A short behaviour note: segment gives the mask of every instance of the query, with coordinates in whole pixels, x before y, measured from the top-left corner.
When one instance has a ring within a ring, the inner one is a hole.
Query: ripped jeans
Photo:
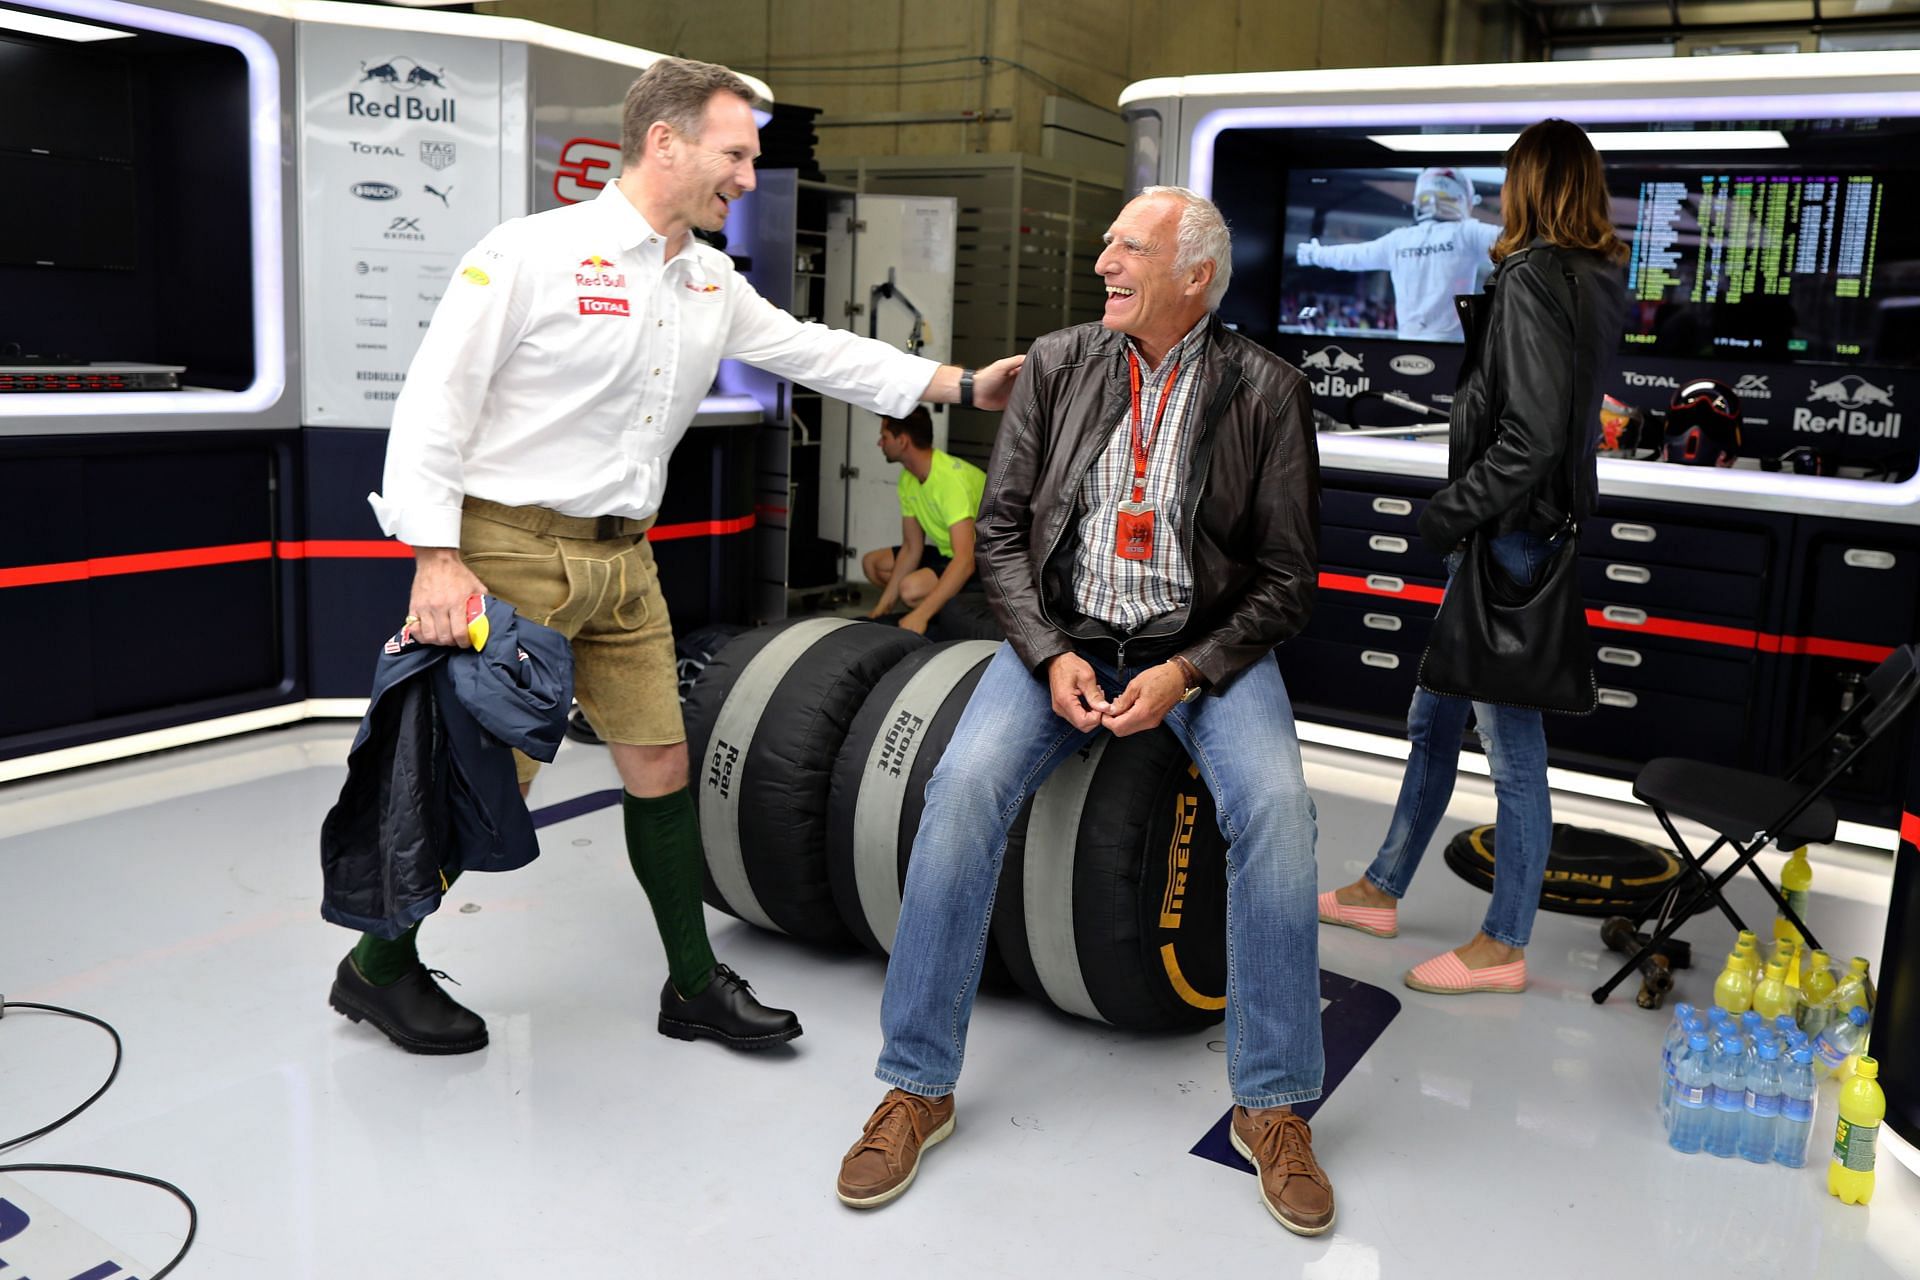
[[[1481,930],[1490,937],[1512,947],[1525,947],[1530,937],[1550,848],[1552,821],[1545,740],[1541,713],[1475,702],[1416,689],[1409,712],[1408,735],[1412,749],[1387,835],[1365,878],[1375,887],[1397,899],[1403,897],[1447,807],[1455,782],[1462,739],[1471,712],[1489,762],[1497,799],[1497,851],[1493,892]],[[1488,545],[1497,563],[1516,579],[1530,583],[1542,569],[1554,547],[1552,542],[1518,531],[1495,539]],[[1448,557],[1449,574],[1457,565],[1457,556]]]

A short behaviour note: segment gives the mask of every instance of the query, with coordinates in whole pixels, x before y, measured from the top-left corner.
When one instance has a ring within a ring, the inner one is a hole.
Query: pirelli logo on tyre
[[[1159,920],[1160,928],[1172,930],[1180,928],[1185,897],[1195,823],[1200,809],[1200,800],[1196,794],[1183,790],[1175,794],[1174,832],[1167,851],[1167,879]]]
[[[622,298],[591,296],[580,296],[578,300],[579,314],[583,316],[615,316],[626,317],[630,316],[629,300]]]

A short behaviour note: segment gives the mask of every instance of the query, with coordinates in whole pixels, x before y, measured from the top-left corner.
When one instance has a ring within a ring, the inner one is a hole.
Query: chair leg
[[[1687,871],[1678,879],[1672,892],[1664,901],[1656,929],[1613,975],[1590,994],[1595,1004],[1604,1003],[1614,989],[1632,973],[1690,919],[1701,899],[1710,895],[1737,930],[1744,930],[1744,923],[1719,891],[1719,886],[1707,876],[1704,863],[1724,844],[1731,843],[1723,835],[1698,858],[1693,855],[1665,812],[1656,806],[1654,812],[1673,842],[1678,855],[1686,865]],[[1690,880],[1698,883],[1698,887],[1682,908],[1672,911],[1667,908]]]

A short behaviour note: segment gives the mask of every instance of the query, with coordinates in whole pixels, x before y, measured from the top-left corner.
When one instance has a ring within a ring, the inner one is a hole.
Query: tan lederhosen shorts
[[[669,615],[646,532],[653,519],[571,517],[538,507],[512,507],[468,496],[464,503],[460,548],[463,559],[489,591],[525,617],[559,631],[571,644],[576,697],[597,733],[608,742],[644,746],[680,743],[686,736],[678,698],[676,657]],[[516,751],[516,767],[521,783],[531,781],[539,764]]]

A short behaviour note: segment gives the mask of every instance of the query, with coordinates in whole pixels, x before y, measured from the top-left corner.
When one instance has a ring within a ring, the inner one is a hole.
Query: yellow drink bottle
[[[1798,918],[1805,921],[1807,913],[1807,902],[1813,875],[1806,848],[1802,846],[1794,851],[1780,873],[1779,881],[1782,894],[1788,905]],[[1789,922],[1784,914],[1776,915],[1773,931],[1775,939],[1791,938],[1798,942],[1804,940],[1799,930]]]
[[[1753,988],[1750,1006],[1770,1024],[1782,1013],[1791,1013],[1795,1004],[1794,994],[1784,981],[1785,967],[1783,961],[1777,958],[1767,965],[1763,979]]]
[[[1853,1078],[1839,1090],[1839,1116],[1828,1174],[1828,1191],[1848,1204],[1867,1204],[1873,1194],[1875,1157],[1880,1125],[1885,1113],[1884,1093],[1877,1082],[1877,1061],[1871,1057],[1861,1057]]]
[[[1736,1015],[1744,1013],[1751,1007],[1753,986],[1750,969],[1745,955],[1737,948],[1728,955],[1725,967],[1714,985],[1714,1000],[1716,1005],[1729,1013]]]
[[[1851,959],[1848,972],[1840,981],[1834,993],[1835,1004],[1838,1012],[1842,1013],[1855,1006],[1867,1007],[1871,1012],[1873,1002],[1870,991],[1869,962],[1865,957],[1856,956]]]
[[[1767,964],[1779,963],[1782,968],[1782,978],[1789,988],[1797,988],[1798,983],[1800,942],[1789,937],[1776,939]]]
[[[1763,959],[1759,952],[1756,935],[1750,930],[1741,930],[1737,935],[1736,948],[1742,955],[1753,982],[1757,983],[1763,975]]]
[[[1832,971],[1830,955],[1823,951],[1814,951],[1806,962],[1801,977],[1800,990],[1801,994],[1796,1011],[1796,1019],[1801,1029],[1811,1036],[1817,1035],[1831,1018],[1832,1000],[1838,981]]]

